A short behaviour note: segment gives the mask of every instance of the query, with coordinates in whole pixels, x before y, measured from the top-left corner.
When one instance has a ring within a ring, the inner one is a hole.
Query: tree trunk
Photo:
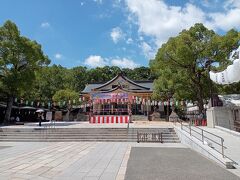
[[[203,89],[199,83],[197,86],[197,98],[199,110],[199,114],[203,112],[204,107],[203,98]]]
[[[6,110],[4,120],[4,125],[8,125],[10,120],[11,114],[13,103],[13,96],[10,96],[8,99]]]

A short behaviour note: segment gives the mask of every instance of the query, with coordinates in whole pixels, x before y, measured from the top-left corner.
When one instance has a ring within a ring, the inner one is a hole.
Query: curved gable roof
[[[118,86],[114,88],[107,91],[103,91],[100,93],[108,93],[113,92],[119,89],[126,92],[134,92],[134,90],[132,90],[124,89],[122,86],[118,85]],[[150,92],[148,90],[144,91],[146,90],[143,90],[139,92]]]
[[[120,77],[121,77],[125,80],[129,82],[129,83],[141,88],[148,90],[150,90],[150,88],[140,85],[129,79],[121,74],[119,74],[116,76],[111,80],[95,88],[95,90],[98,90],[110,84]]]

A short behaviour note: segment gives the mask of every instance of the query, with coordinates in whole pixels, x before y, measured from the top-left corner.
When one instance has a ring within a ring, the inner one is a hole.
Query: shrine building
[[[85,88],[81,93],[84,98],[88,102],[89,106],[87,111],[89,112],[90,116],[90,123],[128,123],[130,115],[147,115],[151,110],[151,106],[150,99],[153,92],[153,81],[133,81],[129,79],[121,73],[120,73],[111,80],[105,83],[88,84]]]

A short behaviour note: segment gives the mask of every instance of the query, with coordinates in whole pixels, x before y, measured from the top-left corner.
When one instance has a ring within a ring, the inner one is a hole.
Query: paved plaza
[[[137,147],[133,147],[131,151],[129,160],[128,162],[126,175],[125,180],[155,180],[153,179],[161,180],[177,180],[175,179],[184,180],[239,180],[240,178],[213,162],[205,158],[199,154],[187,148],[167,148]]]
[[[192,179],[193,175],[202,179],[240,179],[239,169],[231,170],[227,170],[221,167],[214,162],[207,159],[180,143],[147,143],[125,142],[0,142],[0,180],[21,180],[26,179],[47,180],[51,179],[56,180],[79,180],[84,179],[111,180],[154,179]],[[225,152],[239,163],[239,138],[227,134],[218,130],[214,129],[215,133],[222,136],[226,139],[226,146],[230,148]],[[59,125],[58,128],[87,128],[126,127],[127,124],[109,125],[96,124],[92,126],[86,123],[75,123],[67,125]],[[172,123],[160,122],[144,122],[130,123],[131,128],[152,127],[163,127],[167,128],[173,127]],[[37,124],[30,124],[23,127],[26,128],[35,128]],[[15,128],[13,125],[7,128]]]
[[[125,174],[131,147],[141,147],[145,146],[152,147],[164,147],[167,145],[161,144],[151,144],[123,143],[101,142],[62,142],[58,143],[52,142],[0,142],[0,174],[1,180],[10,179],[40,179],[44,180],[51,179],[77,179],[75,180],[84,179],[112,180],[116,179],[123,180]],[[176,143],[168,144],[167,147],[184,147],[183,145]]]

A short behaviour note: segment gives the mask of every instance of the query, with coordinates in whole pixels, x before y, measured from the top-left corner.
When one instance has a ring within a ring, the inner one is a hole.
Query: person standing
[[[40,113],[38,116],[39,124],[40,127],[41,125],[42,119],[42,115]]]

